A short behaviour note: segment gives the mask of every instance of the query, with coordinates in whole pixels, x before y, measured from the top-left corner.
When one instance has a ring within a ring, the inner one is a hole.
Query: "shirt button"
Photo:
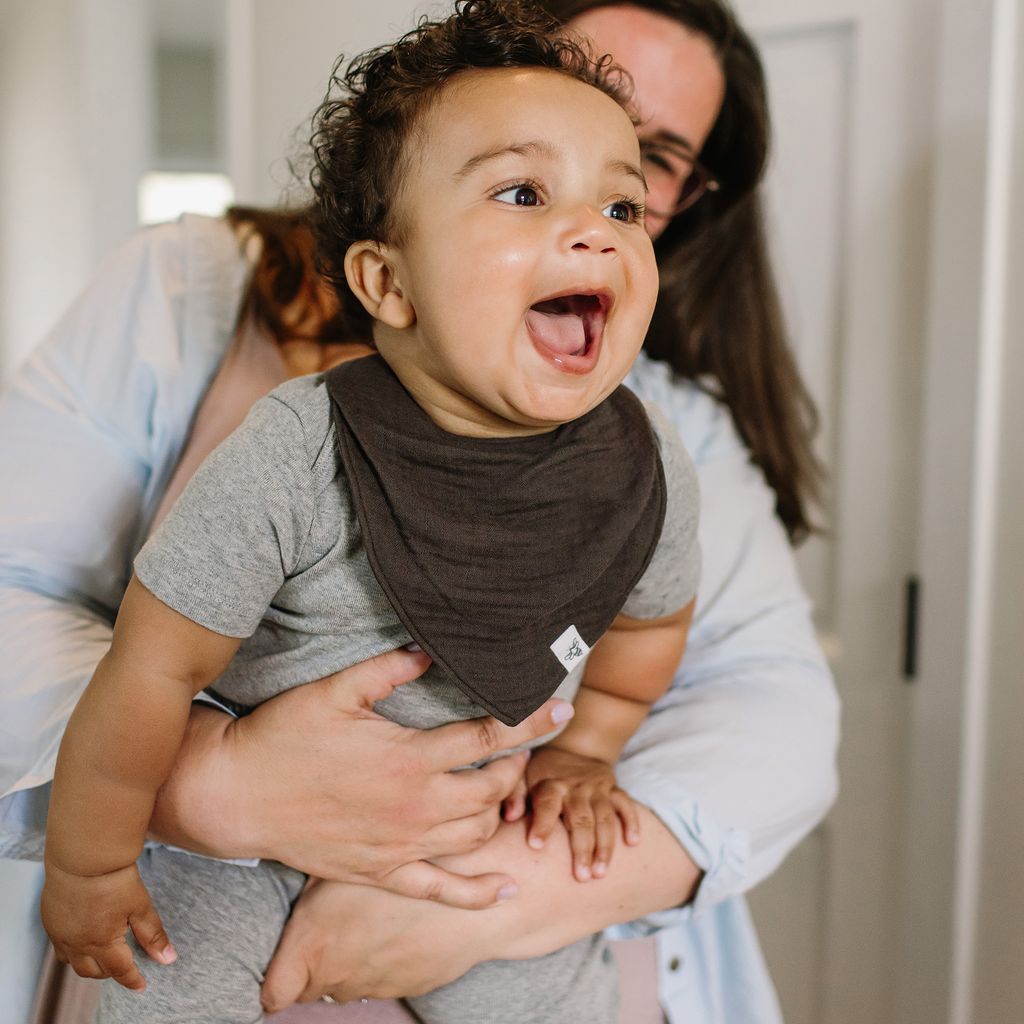
[[[674,973],[679,971],[682,966],[682,962],[681,958],[677,956],[673,956],[668,963],[668,970]]]

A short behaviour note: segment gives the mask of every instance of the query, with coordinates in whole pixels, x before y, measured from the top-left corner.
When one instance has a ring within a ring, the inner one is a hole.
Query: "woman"
[[[316,873],[365,883],[322,883],[302,898],[267,980],[268,1006],[330,992],[339,998],[415,994],[454,978],[481,960],[538,955],[610,924],[648,916],[624,934],[658,930],[661,999],[671,1020],[762,1022],[777,1019],[777,1009],[739,893],[767,874],[824,813],[834,793],[835,702],[779,520],[793,539],[807,533],[814,472],[808,443],[809,409],[781,336],[759,226],[756,187],[766,157],[767,123],[760,66],[750,42],[716,0],[651,0],[626,6],[550,0],[549,7],[633,72],[640,107],[663,292],[647,347],[661,362],[641,361],[631,382],[641,394],[659,401],[679,428],[698,466],[703,494],[705,570],[690,649],[675,686],[641,730],[621,766],[621,783],[648,807],[641,846],[623,851],[602,881],[568,886],[563,846],[528,852],[517,825],[495,828],[495,803],[511,785],[508,774],[460,784],[486,783],[442,815],[456,780],[396,728],[386,731],[366,713],[373,698],[423,667],[417,654],[400,651],[344,689],[327,681],[272,700],[230,733],[220,712],[201,708],[194,713],[188,751],[159,808],[153,829],[165,839],[219,855],[268,855]],[[237,316],[251,264],[235,255],[233,233],[193,220],[153,232],[129,246],[15,381],[0,410],[8,471],[20,478],[2,545],[6,702],[27,721],[54,723],[48,741],[16,758],[3,811],[22,853],[39,833],[21,828],[47,776],[62,719],[104,647],[131,556],[155,518],[170,476],[173,490],[254,398],[287,373],[310,371],[337,354],[323,343],[349,343],[342,320],[308,272],[309,253],[293,223],[241,213],[264,240],[240,321]],[[346,768],[370,757],[391,767],[406,783],[403,803],[347,785]],[[379,886],[392,866],[449,852],[452,856],[426,872],[417,892],[389,893]],[[497,908],[470,912],[413,897],[429,895],[476,907],[511,894],[510,880],[520,891]],[[499,744],[490,732],[462,742]],[[358,935],[336,927],[360,919]],[[216,372],[193,426],[196,404]],[[41,728],[18,730],[35,741]]]

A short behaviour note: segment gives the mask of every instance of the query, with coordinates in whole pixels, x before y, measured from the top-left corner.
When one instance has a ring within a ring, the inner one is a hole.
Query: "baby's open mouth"
[[[576,293],[546,299],[531,306],[525,315],[526,322],[535,342],[547,350],[554,358],[583,357],[589,354],[602,335],[610,297],[602,293]]]

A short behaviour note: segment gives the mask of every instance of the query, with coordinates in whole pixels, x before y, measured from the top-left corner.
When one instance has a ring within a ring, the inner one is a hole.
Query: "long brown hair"
[[[818,422],[815,406],[799,374],[788,340],[767,252],[758,187],[768,159],[770,126],[764,71],[756,48],[723,0],[628,0],[628,4],[675,20],[711,41],[724,74],[726,87],[722,108],[700,155],[721,186],[717,192],[707,192],[698,203],[673,219],[655,243],[661,281],[660,296],[644,348],[652,357],[669,363],[678,374],[699,384],[728,406],[738,431],[776,494],[776,510],[794,543],[813,530],[810,508],[818,498],[822,470],[810,444]],[[587,10],[621,4],[624,0],[540,0],[563,25]]]
[[[358,334],[345,310],[325,301],[324,290],[318,287],[315,245],[308,208],[265,208],[233,206],[226,213],[226,218],[235,230],[243,250],[252,236],[258,237],[261,246],[239,313],[239,322],[250,320],[281,344],[299,336],[327,344],[353,340]]]

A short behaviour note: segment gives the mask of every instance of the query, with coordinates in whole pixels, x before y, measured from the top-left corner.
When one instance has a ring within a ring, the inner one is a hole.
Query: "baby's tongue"
[[[582,352],[586,346],[586,338],[582,317],[570,312],[558,312],[542,309],[549,303],[541,303],[527,311],[525,320],[534,337],[545,346],[557,354],[574,355]]]

